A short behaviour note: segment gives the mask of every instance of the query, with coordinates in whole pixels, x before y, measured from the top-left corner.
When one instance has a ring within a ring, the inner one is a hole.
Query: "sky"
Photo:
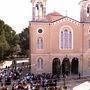
[[[24,28],[28,27],[29,23],[30,20],[31,22],[32,14],[32,7],[31,0],[0,0],[0,19],[5,21],[5,23],[11,26],[14,31],[15,29],[16,33],[20,33]],[[79,20],[80,14],[80,7],[79,2],[82,0],[47,0],[46,10],[47,14],[51,12],[56,11],[63,15],[66,15],[74,19]]]

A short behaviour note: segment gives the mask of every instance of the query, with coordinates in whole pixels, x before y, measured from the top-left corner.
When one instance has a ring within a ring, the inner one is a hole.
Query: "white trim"
[[[73,48],[73,39],[74,41],[73,37],[74,39],[73,30],[71,27],[72,26],[67,25],[65,25],[61,27],[59,33],[59,49],[62,50],[72,50]],[[70,49],[62,49],[61,46],[61,30],[62,32],[65,28],[70,31],[71,31],[72,35],[72,48]]]

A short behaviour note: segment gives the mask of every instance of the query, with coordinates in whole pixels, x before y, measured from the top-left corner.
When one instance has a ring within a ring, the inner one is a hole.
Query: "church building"
[[[51,73],[55,75],[60,75],[64,74],[71,75],[78,75],[78,73],[81,73],[81,75],[90,75],[90,0],[82,0],[80,3],[80,21],[78,21],[67,16],[64,16],[57,12],[55,12],[55,11],[46,15],[46,1],[48,0],[31,0],[32,6],[32,21],[30,21],[29,25],[30,43],[30,50],[31,68],[31,73],[37,74],[46,73]]]

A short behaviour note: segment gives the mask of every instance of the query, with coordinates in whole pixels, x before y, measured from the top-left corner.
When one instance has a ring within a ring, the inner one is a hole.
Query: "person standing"
[[[81,79],[81,73],[79,71],[79,79]]]

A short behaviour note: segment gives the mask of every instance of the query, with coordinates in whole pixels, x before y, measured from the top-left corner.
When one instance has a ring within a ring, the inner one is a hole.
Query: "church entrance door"
[[[65,57],[63,60],[62,65],[62,74],[65,75],[69,75],[70,73],[70,63],[69,58]]]
[[[52,71],[53,75],[55,75],[59,76],[61,72],[60,59],[58,58],[54,58],[53,60],[52,67]]]
[[[78,74],[78,70],[79,64],[78,57],[77,59],[76,57],[72,59],[71,66],[71,73],[74,74]]]

